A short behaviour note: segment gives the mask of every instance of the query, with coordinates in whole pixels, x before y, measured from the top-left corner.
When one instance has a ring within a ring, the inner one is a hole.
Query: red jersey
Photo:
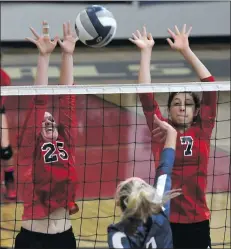
[[[3,86],[10,86],[11,84],[11,80],[7,73],[2,69],[0,67],[0,87]],[[6,96],[1,97],[0,95],[0,107],[4,104],[6,97]]]
[[[27,174],[27,178],[25,184],[23,196],[24,202],[24,207],[23,220],[28,219],[38,219],[46,217],[51,213],[58,208],[63,207],[68,209],[68,203],[75,201],[75,196],[77,185],[77,175],[75,167],[75,150],[77,134],[77,124],[76,101],[76,97],[72,95],[64,95],[59,97],[59,135],[56,141],[45,143],[41,135],[41,128],[47,106],[48,98],[47,96],[37,96],[33,98],[30,108],[24,123],[23,129],[19,138],[19,167],[24,167]],[[27,171],[29,166],[31,170]]]
[[[210,149],[210,140],[216,117],[216,106],[217,96],[216,92],[204,92],[203,94],[200,111],[200,115],[201,121],[193,123],[191,127],[182,134],[178,131],[176,150],[176,156],[172,174],[172,189],[182,188],[183,194],[180,196],[171,200],[170,221],[174,223],[191,223],[203,221],[210,218],[210,213],[206,201],[207,172]],[[155,114],[161,119],[169,122],[169,120],[164,119],[161,114],[158,104],[154,99],[154,93],[144,93],[139,95],[145,116],[150,130],[153,130],[153,114]],[[163,148],[163,144],[152,141],[152,147],[155,163],[157,166],[160,159],[161,152]],[[203,81],[209,81],[213,83],[214,79],[212,76],[202,80]]]

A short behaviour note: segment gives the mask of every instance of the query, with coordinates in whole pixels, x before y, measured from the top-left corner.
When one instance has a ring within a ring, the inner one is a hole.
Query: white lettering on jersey
[[[156,242],[154,237],[150,237],[152,238],[146,243],[146,248],[148,249],[149,248],[153,248],[151,249],[157,248]]]
[[[113,234],[112,239],[113,248],[123,248],[122,242],[122,238],[126,238],[126,235],[124,233],[120,232],[115,232],[117,233]]]
[[[47,153],[44,154],[44,162],[47,163],[53,163],[58,161],[58,158],[60,158],[64,160],[68,160],[68,154],[64,149],[64,143],[60,141],[56,141],[56,144],[50,143],[52,142],[45,143],[41,146],[41,150]]]

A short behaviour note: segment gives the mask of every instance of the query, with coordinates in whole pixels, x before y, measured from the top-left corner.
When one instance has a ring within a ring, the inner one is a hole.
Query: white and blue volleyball
[[[97,48],[98,47],[103,47],[110,43],[114,36],[115,36],[117,25],[116,21],[112,13],[104,7],[98,5],[95,5],[88,7],[79,13],[76,19],[75,26],[76,32],[81,42],[82,42],[88,46]]]

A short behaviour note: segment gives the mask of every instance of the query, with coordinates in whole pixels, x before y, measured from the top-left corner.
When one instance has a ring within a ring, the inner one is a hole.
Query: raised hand
[[[175,24],[175,34],[172,30],[168,29],[168,33],[170,34],[173,41],[169,38],[167,38],[167,41],[172,49],[176,50],[181,52],[189,48],[189,43],[188,38],[192,29],[192,27],[191,26],[187,32],[186,29],[186,24],[184,24],[181,33],[179,30],[177,26]]]
[[[27,40],[35,44],[39,50],[40,54],[44,55],[52,53],[55,48],[57,44],[58,38],[59,40],[58,36],[55,37],[53,41],[51,41],[49,34],[49,26],[47,22],[45,21],[43,21],[43,29],[42,33],[44,33],[40,36],[32,27],[30,29],[33,34],[36,37],[34,38],[36,39],[27,37],[26,40]]]
[[[73,54],[75,47],[75,45],[78,40],[78,38],[75,32],[72,32],[71,27],[71,25],[70,20],[68,23],[64,23],[63,26],[63,43],[59,38],[58,42],[64,53]]]
[[[160,120],[155,114],[153,119],[154,123],[154,127],[152,133],[152,139],[154,142],[161,143],[165,142],[166,138],[168,132],[176,132],[174,128],[169,124],[167,122]]]
[[[133,38],[129,38],[129,40],[133,43],[139,48],[143,50],[144,49],[152,49],[155,43],[151,34],[152,33],[148,33],[147,35],[146,27],[143,27],[142,35],[139,30],[135,31],[137,32],[132,34]]]

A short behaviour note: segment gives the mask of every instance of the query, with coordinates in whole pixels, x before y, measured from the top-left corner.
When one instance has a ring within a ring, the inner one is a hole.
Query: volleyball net
[[[116,187],[120,180],[133,176],[140,177],[152,184],[155,174],[154,161],[151,148],[151,137],[138,95],[140,93],[154,92],[163,116],[168,117],[167,106],[168,95],[172,92],[195,92],[200,95],[206,91],[214,91],[218,92],[216,125],[213,130],[207,177],[207,202],[211,212],[211,234],[213,247],[217,248],[230,247],[230,113],[230,81],[208,83],[192,82],[165,84],[161,83],[137,85],[133,84],[99,85],[51,86],[19,86],[1,87],[1,96],[7,96],[5,106],[8,119],[11,142],[15,153],[17,189],[18,197],[16,202],[8,202],[2,193],[1,208],[1,224],[0,239],[2,247],[12,247],[15,238],[21,227],[23,205],[22,198],[25,170],[17,166],[18,150],[17,135],[23,124],[26,115],[28,111],[31,98],[36,95],[49,95],[48,111],[52,113],[55,117],[58,111],[58,96],[67,94],[76,95],[77,101],[76,109],[78,122],[78,140],[76,146],[76,167],[79,181],[77,193],[77,200],[80,210],[77,214],[71,216],[73,227],[77,242],[77,247],[107,247],[107,229],[108,225],[119,220],[121,212],[116,207],[113,199]]]

